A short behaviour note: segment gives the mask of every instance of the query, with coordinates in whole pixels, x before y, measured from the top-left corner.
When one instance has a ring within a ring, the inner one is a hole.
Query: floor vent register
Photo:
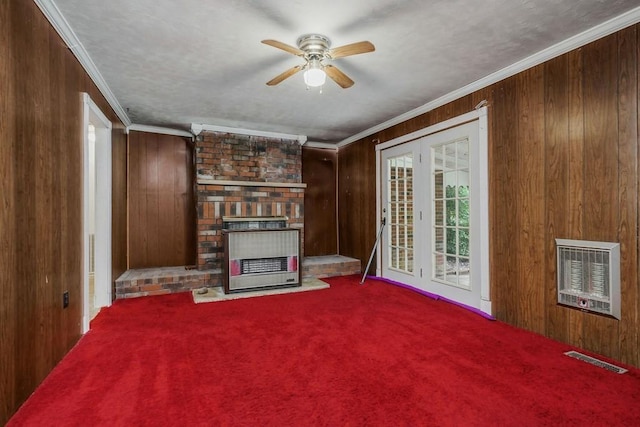
[[[569,351],[564,353],[566,355],[577,359],[594,365],[608,370],[615,373],[622,374],[628,371],[626,369],[622,368],[612,364],[608,363],[587,355],[580,353],[576,351]]]

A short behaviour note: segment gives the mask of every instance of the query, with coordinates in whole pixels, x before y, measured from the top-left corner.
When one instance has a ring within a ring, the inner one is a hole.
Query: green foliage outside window
[[[450,226],[467,227],[465,228],[458,228],[458,239],[459,243],[457,252],[456,250],[456,235],[455,228],[450,228],[446,234],[447,244],[447,248],[446,252],[449,254],[457,254],[460,256],[469,257],[469,235],[468,231],[469,223],[469,186],[457,186],[448,185],[445,190],[445,194],[447,199],[446,204],[446,212],[445,225]],[[456,213],[456,196],[457,198],[457,216]]]

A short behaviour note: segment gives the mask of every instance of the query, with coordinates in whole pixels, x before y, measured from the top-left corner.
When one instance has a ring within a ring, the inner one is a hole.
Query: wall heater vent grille
[[[620,247],[617,243],[556,239],[557,253],[558,303],[588,311],[612,316],[620,320]]]
[[[228,230],[264,229],[279,229],[287,227],[287,216],[273,216],[267,217],[263,216],[257,217],[239,217],[223,216],[223,229]]]

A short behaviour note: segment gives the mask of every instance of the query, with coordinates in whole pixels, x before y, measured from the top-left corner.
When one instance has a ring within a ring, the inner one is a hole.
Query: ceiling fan
[[[364,41],[350,44],[331,49],[331,42],[326,36],[318,34],[306,34],[297,39],[297,48],[275,40],[262,40],[262,43],[285,51],[294,55],[299,56],[305,60],[304,64],[295,66],[285,71],[265,84],[272,86],[276,85],[300,71],[304,70],[304,79],[307,86],[312,87],[322,86],[327,75],[342,88],[349,88],[354,84],[353,80],[333,65],[324,63],[325,61],[374,51],[375,47],[370,41]]]

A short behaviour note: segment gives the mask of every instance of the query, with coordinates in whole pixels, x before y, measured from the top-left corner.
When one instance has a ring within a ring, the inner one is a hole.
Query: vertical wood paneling
[[[180,147],[175,159],[176,163],[181,160],[185,162],[185,167],[192,172],[185,176],[180,174],[176,179],[176,188],[185,189],[175,196],[180,200],[178,205],[175,209],[175,222],[180,223],[178,212],[187,212],[187,215],[182,217],[181,229],[179,232],[179,244],[182,249],[181,257],[186,260],[192,259],[195,265],[197,262],[197,228],[196,223],[197,217],[196,212],[195,175],[193,172],[195,169],[194,162],[195,144],[191,141],[185,139],[185,144]]]
[[[545,169],[544,134],[539,130],[544,128],[544,79],[542,66],[538,66],[520,73],[517,78],[518,144],[518,174],[517,212],[520,232],[513,238],[517,240],[519,256],[516,261],[518,266],[517,286],[518,290],[518,301],[516,306],[519,314],[518,325],[532,331],[544,334],[544,279],[545,263],[544,252],[545,242],[544,222],[545,216],[544,173]]]
[[[364,142],[352,144],[341,149],[338,154],[338,192],[339,196],[338,203],[340,207],[338,220],[339,228],[339,246],[340,254],[359,259],[364,270],[376,238],[376,219],[375,186],[371,184],[375,179],[375,144],[370,138]],[[369,272],[375,273],[375,262],[373,262]]]
[[[50,241],[51,246],[48,250],[50,254],[54,254],[47,278],[50,284],[50,294],[46,301],[54,301],[57,296],[62,295],[64,283],[62,272],[62,263],[59,257],[65,245],[63,243],[65,237],[62,232],[63,210],[64,196],[62,182],[63,170],[54,163],[47,168],[54,174],[52,182],[57,184],[52,187],[51,199],[57,202],[59,208],[52,210],[52,229],[53,237]],[[64,97],[66,59],[64,55],[50,55],[50,61],[49,70],[62,70],[58,73],[50,72],[51,85],[49,89],[50,93],[49,103],[53,105]],[[65,136],[63,124],[65,116],[65,108],[60,108],[55,111],[48,113],[52,116],[49,140],[62,140]],[[51,328],[50,334],[51,339],[58,339],[65,334],[63,324],[55,315],[53,310],[44,310],[49,316],[48,323]],[[63,355],[53,341],[46,346],[49,350],[50,364],[54,363]],[[54,162],[63,157],[63,147],[59,144],[52,144],[51,158]],[[53,52],[58,48],[59,40],[55,37],[49,37],[49,51]]]
[[[61,158],[59,145],[50,144],[51,136],[58,134],[61,120],[58,112],[53,113],[53,118],[50,111],[43,111],[43,116],[35,118],[39,123],[34,132],[37,142],[35,179],[36,183],[36,232],[39,238],[46,236],[41,244],[36,244],[37,249],[36,256],[38,260],[37,283],[36,323],[39,328],[35,347],[47,349],[36,361],[37,377],[44,378],[56,361],[55,341],[57,337],[52,333],[56,318],[55,313],[47,307],[59,294],[59,287],[62,278],[57,274],[58,266],[57,258],[63,238],[60,234],[58,224],[59,189],[59,169],[57,161]],[[48,53],[41,58],[41,67],[36,81],[52,81],[45,88],[41,88],[36,102],[42,105],[51,105],[60,93],[56,83],[61,82],[61,76],[50,71],[57,68],[64,69],[63,58],[56,58],[50,54],[55,45],[55,37],[49,37],[41,48]],[[42,33],[46,33],[47,23],[43,23]]]
[[[583,51],[584,59],[583,80],[584,90],[585,143],[584,147],[585,199],[584,235],[588,240],[612,241],[616,239],[618,212],[618,192],[613,190],[618,188],[617,173],[618,150],[617,113],[617,49],[616,38],[612,36],[595,42],[585,47]]]
[[[115,123],[112,133],[112,277],[114,281],[127,270],[127,181],[127,142],[123,127]],[[112,298],[115,299],[115,286],[112,290]]]
[[[366,261],[363,261],[365,251],[358,247],[362,237],[359,232],[358,222],[353,218],[361,213],[359,211],[361,207],[357,196],[362,189],[358,189],[353,176],[356,175],[356,162],[361,146],[366,146],[366,142],[361,142],[357,144],[352,144],[340,150],[338,156],[338,204],[339,208],[338,219],[339,235],[338,233],[340,254],[356,258],[361,261],[362,268],[366,267]],[[366,159],[361,156],[361,160]],[[367,217],[371,217],[370,213]]]
[[[632,27],[620,32],[618,36],[618,53],[619,57],[618,80],[618,129],[619,197],[620,215],[618,233],[618,240],[621,244],[621,291],[624,296],[621,303],[621,320],[619,325],[620,343],[620,359],[628,364],[640,365],[638,319],[638,301],[640,297],[638,287],[638,233],[638,98],[638,48],[636,27]]]
[[[177,167],[173,177],[174,195],[173,216],[172,220],[176,227],[175,231],[176,251],[178,258],[188,260],[193,259],[194,264],[196,261],[195,256],[195,248],[197,239],[196,228],[195,199],[193,190],[193,174],[187,174],[177,173],[181,168]],[[184,164],[191,172],[193,163],[193,145],[187,140],[185,144],[174,144],[175,150],[172,159],[173,164]]]
[[[307,186],[304,196],[305,217],[304,230],[305,234],[304,245],[304,252],[306,256],[330,255],[338,253],[337,242],[336,182],[337,166],[337,152],[332,150],[303,147],[302,152],[302,180]]]
[[[117,139],[123,142],[124,128],[75,58],[33,2],[0,2],[0,137],[0,263],[2,272],[0,281],[0,425],[4,423],[55,365],[79,339],[82,310],[82,110],[81,92],[87,92],[116,126]],[[70,307],[62,309],[62,290],[70,291]],[[126,212],[114,209],[114,221],[123,221]],[[114,252],[120,254],[126,251],[125,247],[114,239]],[[123,168],[123,164],[114,163],[114,168]]]
[[[189,142],[180,137],[131,131],[129,135],[129,253],[129,268],[139,268],[190,265],[195,265],[195,207],[193,201],[193,177],[192,160]]]
[[[513,238],[492,238],[496,236],[517,236],[519,231],[518,216],[512,214],[517,211],[516,203],[517,197],[517,148],[518,132],[516,115],[516,78],[509,78],[496,85],[489,116],[491,121],[490,149],[492,162],[489,168],[490,174],[490,210],[491,218],[500,218],[500,221],[490,220],[491,282],[491,291],[495,316],[511,324],[517,324],[517,311],[508,309],[517,305],[516,279],[517,253]]]
[[[15,96],[13,74],[13,62],[6,59],[13,58],[13,46],[11,42],[11,25],[0,25],[0,58],[4,58],[0,63],[0,201],[0,264],[2,268],[0,275],[0,342],[3,346],[0,350],[0,424],[4,424],[8,417],[15,409],[17,400],[15,387],[16,381],[16,355],[18,329],[16,320],[17,292],[13,274],[16,270],[17,241],[15,217],[16,204],[15,189],[16,164],[14,160],[16,155],[15,138]],[[11,1],[0,7],[0,23],[9,23],[11,16]]]
[[[569,340],[568,320],[569,310],[556,305],[557,295],[556,275],[557,271],[555,238],[566,238],[569,234],[569,218],[566,213],[568,209],[570,196],[569,185],[569,101],[567,88],[568,84],[568,57],[565,55],[550,61],[544,65],[545,81],[545,152],[547,160],[545,174],[546,234],[545,239],[546,251],[545,255],[546,271],[545,279],[546,335],[554,339],[565,342]]]
[[[584,102],[582,78],[583,70],[583,61],[582,48],[568,53],[569,71],[569,157],[569,204],[568,208],[569,228],[568,238],[583,240],[584,194]],[[583,314],[572,309],[569,313],[569,343],[579,347],[583,347]]]
[[[159,262],[163,265],[175,265],[173,259],[180,259],[180,254],[179,241],[177,234],[180,227],[180,222],[176,222],[174,216],[175,198],[176,200],[175,176],[178,172],[174,167],[174,159],[176,151],[172,146],[171,141],[164,141],[164,135],[156,135],[158,154],[162,147],[164,155],[158,155],[157,168],[159,172],[157,175],[158,213],[157,211],[158,229],[157,236],[159,245],[163,245],[167,242],[173,242],[172,252],[166,251],[160,251]],[[187,168],[181,169],[185,176],[190,172]],[[185,265],[190,264],[187,262],[183,262],[179,264]],[[182,158],[183,162],[186,166],[186,159]],[[163,197],[160,195],[171,195],[168,197]],[[163,225],[172,225],[168,227]]]
[[[132,167],[141,169],[146,172],[145,179],[145,186],[140,193],[136,192],[132,186],[132,196],[139,194],[143,200],[143,209],[140,214],[141,216],[141,222],[137,224],[130,223],[130,230],[139,229],[143,231],[144,239],[146,243],[144,256],[145,264],[139,264],[135,262],[136,253],[131,252],[130,257],[131,263],[129,268],[168,266],[163,259],[165,251],[169,249],[172,242],[161,242],[159,235],[160,231],[159,210],[159,201],[160,197],[159,186],[159,169],[158,164],[160,160],[158,146],[158,134],[143,134],[148,138],[143,149],[146,151],[146,162],[139,165],[132,165]]]
[[[584,65],[583,71],[585,132],[584,159],[584,181],[585,185],[584,202],[584,236],[586,240],[605,241],[617,241],[617,236],[619,213],[618,184],[617,71],[617,40],[615,35],[594,42],[583,49]],[[595,351],[601,351],[615,358],[619,357],[618,321],[600,316],[588,315],[584,317],[584,327],[586,331],[601,331],[597,334],[585,332],[583,340],[585,348]]]
[[[144,164],[147,158],[141,158],[144,152],[137,147],[133,148],[132,140],[137,133],[130,132],[127,139],[127,203],[128,207],[127,214],[128,219],[127,230],[127,247],[128,269],[131,264],[131,253],[138,253],[138,262],[147,262],[143,257],[145,253],[146,242],[144,242],[142,234],[137,232],[140,228],[132,228],[131,224],[141,223],[142,221],[140,217],[142,200],[140,196],[132,194],[132,188],[140,188],[144,185],[142,179],[144,175],[144,171],[139,168],[132,167],[132,165]]]
[[[37,74],[35,70],[40,64],[39,55],[15,55],[14,73],[24,76],[16,84],[16,131],[14,136],[20,143],[16,144],[15,164],[24,166],[16,169],[16,188],[15,201],[18,212],[16,224],[17,250],[17,276],[31,285],[17,287],[17,329],[21,332],[17,335],[16,352],[16,392],[18,396],[27,396],[39,380],[36,341],[37,327],[37,293],[42,284],[37,281],[37,272],[42,262],[35,257],[41,256],[36,250],[36,229],[37,225],[36,206],[36,188],[34,164],[37,154],[38,121],[43,122],[42,111],[43,105],[38,99]],[[46,52],[47,35],[42,33],[42,25],[25,5],[14,5],[11,24],[17,52]],[[18,350],[22,353],[21,357],[17,354]]]

